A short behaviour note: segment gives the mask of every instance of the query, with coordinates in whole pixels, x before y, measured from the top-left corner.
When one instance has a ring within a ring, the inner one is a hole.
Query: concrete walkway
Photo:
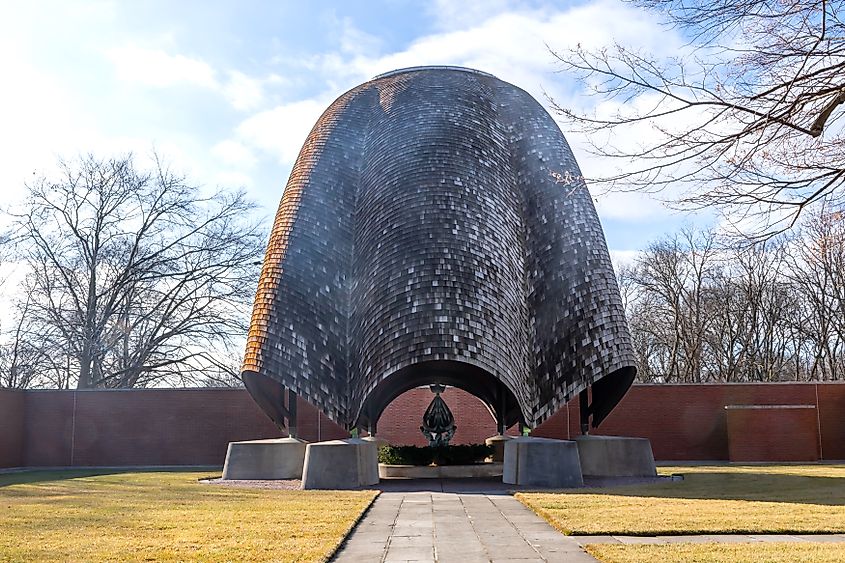
[[[511,496],[497,491],[492,493],[424,492],[382,492],[333,560],[342,563],[360,562],[365,563],[410,561],[447,563],[514,562],[529,563],[533,562],[592,563],[598,561],[585,553],[576,539],[561,534]]]
[[[332,560],[337,562],[390,563],[402,561],[451,563],[524,562],[597,563],[596,559],[583,550],[586,545],[604,543],[629,544],[801,542],[845,542],[845,534],[793,535],[759,535],[725,534],[662,536],[565,536],[510,495],[515,486],[503,484],[500,479],[383,479],[377,487],[383,491]]]
[[[443,563],[522,562],[596,563],[596,559],[585,552],[583,547],[589,544],[607,543],[626,544],[807,542],[845,542],[845,534],[807,535],[761,535],[723,534],[638,537],[634,536],[567,536],[560,533],[509,494],[505,485],[477,480],[440,481],[420,480],[393,483],[382,481],[382,492],[348,538],[333,560],[340,563],[437,562]]]

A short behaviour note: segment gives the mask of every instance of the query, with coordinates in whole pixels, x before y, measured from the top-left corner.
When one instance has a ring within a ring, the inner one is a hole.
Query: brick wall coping
[[[748,382],[722,382],[700,383],[641,383],[635,382],[632,387],[681,387],[685,386],[708,387],[733,386],[756,386],[799,385],[840,385],[845,384],[845,380],[821,380],[819,381],[792,381]]]
[[[145,391],[174,391],[179,392],[186,391],[242,391],[244,387],[152,387],[148,388],[100,388],[78,389],[26,389],[0,388],[1,392],[24,392],[28,393],[55,392],[122,392]],[[727,382],[705,383],[634,383],[632,387],[708,387],[731,386],[750,386],[805,385],[845,385],[845,380],[837,380],[835,381],[787,381],[765,382]]]
[[[795,405],[726,405],[724,410],[744,410],[767,409],[815,409],[817,406],[810,404],[799,404]]]
[[[173,392],[195,392],[200,391],[204,392],[215,391],[244,391],[244,387],[154,387],[150,388],[98,388],[76,389],[23,389],[25,390],[0,388],[0,391],[17,391],[31,393],[78,393],[101,392],[134,392],[138,391]]]
[[[71,471],[82,472],[113,471],[119,472],[136,471],[150,472],[155,471],[213,471],[222,470],[223,465],[219,464],[171,464],[169,465],[80,465],[35,466],[4,468],[0,468],[0,475],[14,474],[18,473],[29,472],[34,470],[47,472],[52,471]]]

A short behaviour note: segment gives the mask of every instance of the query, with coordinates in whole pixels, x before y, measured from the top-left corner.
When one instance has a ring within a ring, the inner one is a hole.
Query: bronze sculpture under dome
[[[428,441],[431,447],[436,447],[447,446],[454,435],[457,427],[454,423],[454,417],[450,409],[441,396],[441,393],[445,390],[444,386],[435,384],[430,387],[435,396],[427,408],[423,415],[423,425],[419,428]]]
[[[500,430],[518,422],[534,428],[580,392],[593,425],[598,425],[621,399],[635,378],[635,362],[619,291],[598,217],[572,152],[552,117],[527,92],[484,72],[452,67],[419,67],[386,73],[341,95],[318,120],[304,144],[285,189],[269,243],[257,293],[242,374],[246,386],[267,414],[281,425],[295,420],[293,394],[301,395],[342,426],[373,428],[385,407],[400,394],[415,387],[434,383],[459,387],[479,397],[497,418]]]

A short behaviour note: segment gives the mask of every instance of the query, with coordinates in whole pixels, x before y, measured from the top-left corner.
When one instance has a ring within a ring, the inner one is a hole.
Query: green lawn
[[[566,534],[672,535],[714,533],[845,533],[845,465],[813,465],[689,466],[660,468],[661,474],[682,473],[685,481],[602,489],[577,489],[553,493],[518,493],[516,497]]]
[[[77,472],[34,472],[0,475],[0,561],[194,561],[321,561],[331,553],[375,496],[373,491],[299,491],[243,489],[199,484],[198,479],[208,474],[193,472],[141,472],[92,475]]]

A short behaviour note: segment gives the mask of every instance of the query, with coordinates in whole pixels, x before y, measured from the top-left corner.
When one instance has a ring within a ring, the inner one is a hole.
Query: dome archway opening
[[[388,406],[401,395],[415,388],[432,385],[443,385],[460,389],[478,398],[485,406],[495,420],[500,433],[517,423],[524,424],[526,419],[515,395],[503,382],[484,369],[469,363],[455,360],[432,360],[414,363],[396,371],[380,381],[376,387],[366,395],[359,414],[353,426],[366,430],[371,434],[376,433],[378,421]]]

